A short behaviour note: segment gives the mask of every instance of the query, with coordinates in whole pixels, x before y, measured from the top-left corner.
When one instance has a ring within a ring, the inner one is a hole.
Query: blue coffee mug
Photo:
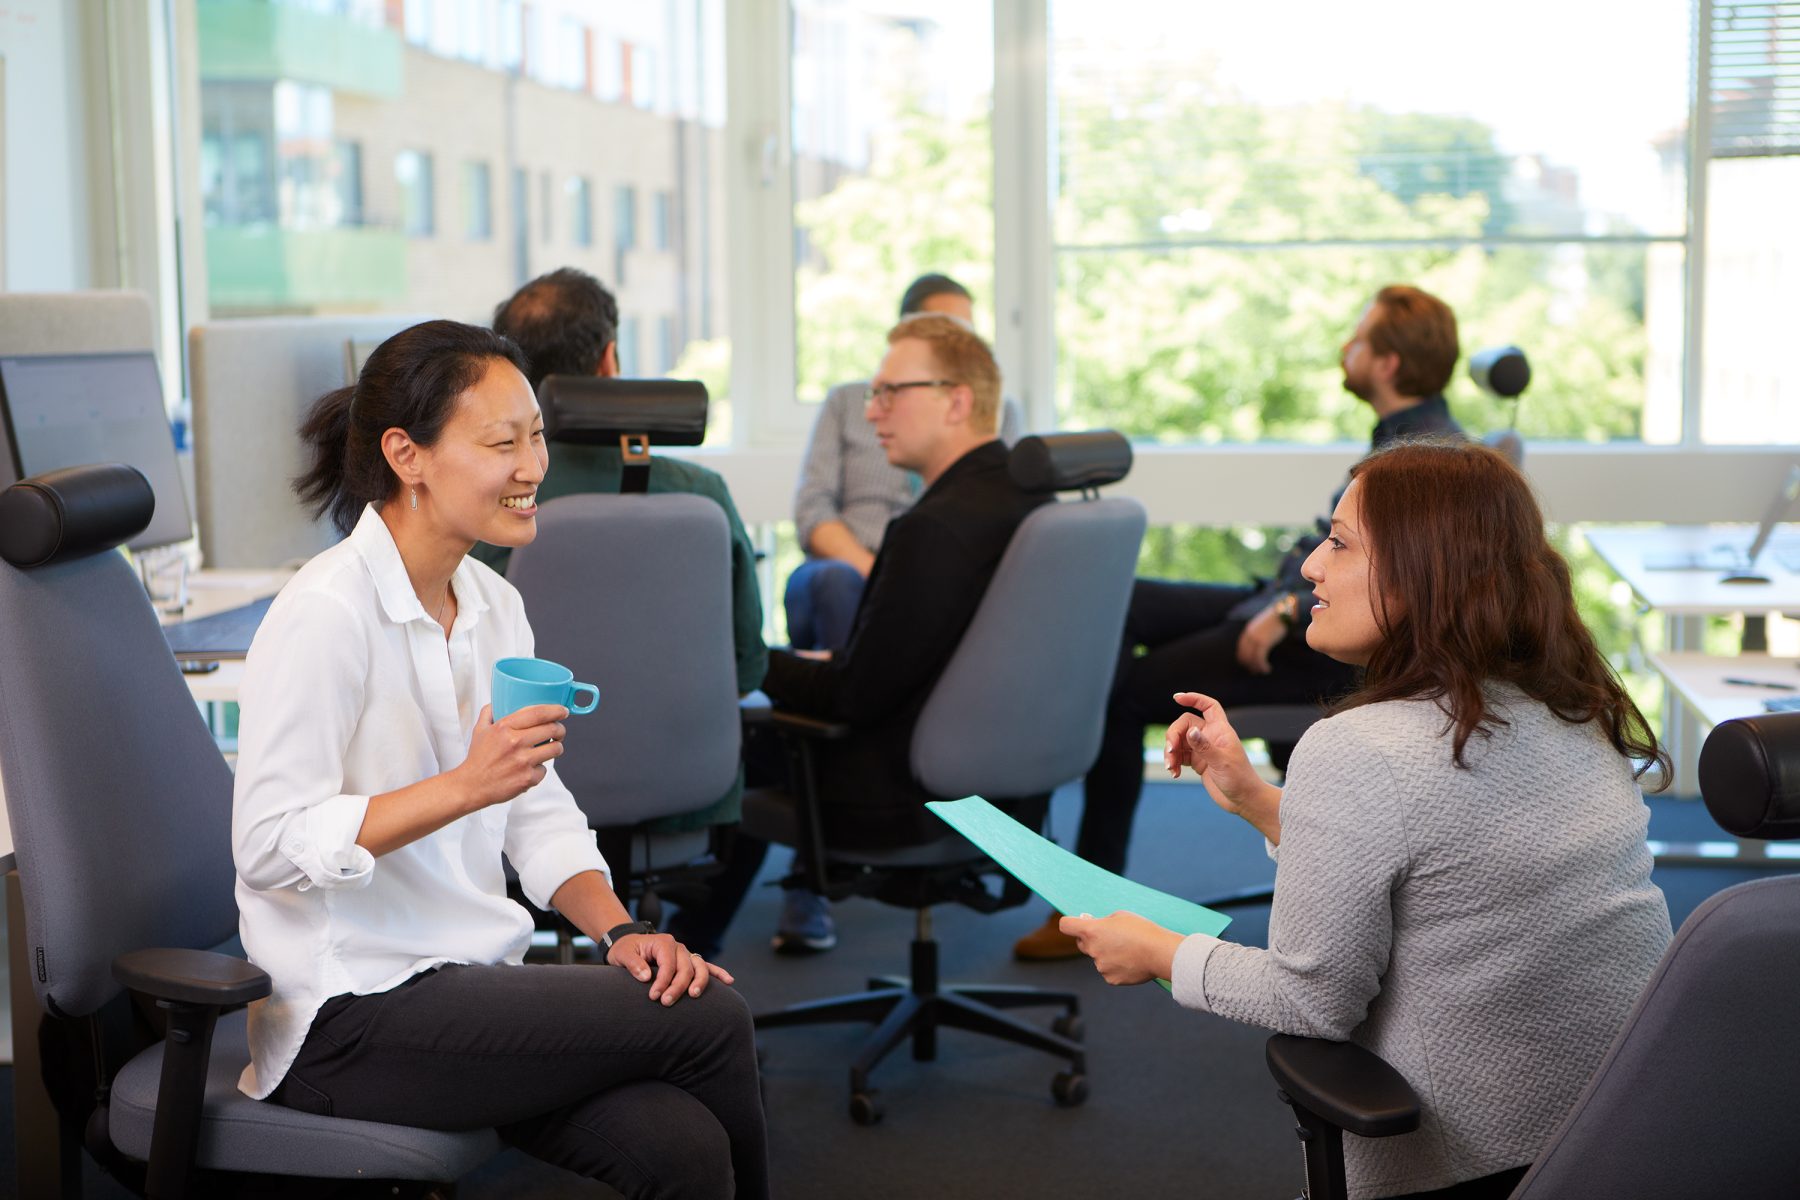
[[[524,707],[545,704],[565,706],[573,714],[591,713],[598,706],[599,690],[594,685],[575,681],[571,670],[561,665],[544,659],[528,657],[514,657],[498,660],[494,667],[491,692],[492,719],[497,721]],[[574,704],[574,696],[581,691],[591,692],[591,698],[583,705]]]

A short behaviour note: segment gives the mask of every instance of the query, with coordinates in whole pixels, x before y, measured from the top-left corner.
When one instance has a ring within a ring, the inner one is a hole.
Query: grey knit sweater
[[[1345,1153],[1352,1198],[1388,1196],[1437,1188],[1528,1163],[1536,1156],[1593,1071],[1671,939],[1667,903],[1650,880],[1646,809],[1628,764],[1592,726],[1571,726],[1511,688],[1489,689],[1510,725],[1468,741],[1464,769],[1453,766],[1445,714],[1431,701],[1390,702],[1357,708],[1312,726],[1292,756],[1282,807],[1268,951],[1197,937],[1185,940],[1175,959],[1173,993],[1182,1004],[1282,1032],[1357,1042],[1394,1065],[1422,1097],[1422,1126],[1414,1133],[1377,1141],[1346,1136]]]

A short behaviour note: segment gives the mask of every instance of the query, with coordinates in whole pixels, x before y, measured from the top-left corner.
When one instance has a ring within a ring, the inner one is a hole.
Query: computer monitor
[[[184,541],[192,536],[192,522],[155,360],[149,352],[107,354],[0,357],[0,415],[6,436],[6,470],[17,479],[64,467],[105,462],[123,462],[141,471],[154,489],[155,509],[149,526],[128,544],[135,551]]]
[[[354,386],[358,381],[363,367],[370,355],[386,339],[353,337],[345,341],[346,386]]]
[[[1647,570],[1684,570],[1721,572],[1723,583],[1768,583],[1768,577],[1755,571],[1756,564],[1768,545],[1777,526],[1787,520],[1800,502],[1800,462],[1790,467],[1766,510],[1749,544],[1741,550],[1733,546],[1720,546],[1708,551],[1653,557],[1644,561]],[[1777,555],[1785,569],[1800,571],[1800,566],[1790,566],[1787,554]]]

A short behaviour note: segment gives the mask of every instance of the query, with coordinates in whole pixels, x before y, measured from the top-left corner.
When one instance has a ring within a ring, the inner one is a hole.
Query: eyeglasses
[[[948,387],[957,386],[957,381],[937,379],[874,384],[869,385],[864,392],[865,404],[873,404],[883,412],[890,411],[896,397],[901,393],[910,389],[930,387]]]

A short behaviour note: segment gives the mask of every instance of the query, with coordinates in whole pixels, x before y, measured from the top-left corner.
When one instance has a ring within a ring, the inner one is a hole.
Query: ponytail
[[[315,402],[298,430],[310,458],[309,468],[292,482],[294,490],[315,516],[328,515],[340,532],[348,533],[356,518],[345,485],[352,406],[356,389],[351,385],[326,393]]]

